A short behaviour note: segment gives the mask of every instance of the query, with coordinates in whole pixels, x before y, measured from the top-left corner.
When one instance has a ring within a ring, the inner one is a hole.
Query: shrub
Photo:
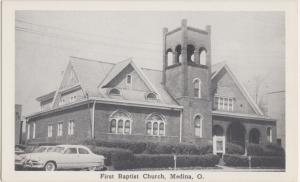
[[[283,156],[285,155],[285,151],[284,150],[281,146],[276,144],[271,144],[271,143],[269,144],[265,144],[263,148],[264,150],[264,155],[269,156]]]
[[[117,152],[112,153],[111,157],[111,161],[114,168],[114,169],[119,170],[126,169],[130,169],[132,165],[133,159],[134,161],[134,156],[132,152],[129,150],[120,150]]]
[[[224,155],[223,156],[223,160],[225,164],[225,165],[230,166],[247,166],[249,165],[248,161],[248,157],[246,156],[238,155],[234,155],[226,154]]]
[[[174,156],[169,154],[137,154],[135,155],[134,156],[134,160],[131,164],[132,169],[133,168],[163,168],[174,167]],[[208,155],[178,155],[177,158],[177,167],[190,167],[194,166],[209,167],[215,166],[219,161],[219,157],[215,155],[211,154],[206,154]]]
[[[86,145],[92,145],[104,147],[121,148],[131,150],[133,153],[138,154],[142,154],[140,153],[147,154],[191,154],[195,155],[212,153],[212,145],[207,144],[200,146],[192,144],[184,143],[171,144],[167,143],[142,142],[122,141],[113,141],[93,140],[88,140],[83,143]]]
[[[229,154],[244,154],[244,150],[242,146],[228,142],[226,144],[226,153]]]
[[[247,147],[247,151],[248,155],[253,156],[284,156],[285,154],[284,149],[280,146],[276,144],[249,144]]]
[[[109,166],[112,165],[115,167],[115,165],[120,165],[117,160],[124,160],[119,162],[121,163],[124,163],[128,162],[128,160],[132,160],[133,156],[133,153],[129,150],[124,149],[116,148],[100,147],[92,145],[88,145],[92,152],[96,154],[103,155],[105,158],[105,165]],[[122,165],[124,164],[120,164]]]
[[[264,150],[262,145],[256,144],[248,144],[247,149],[247,155],[256,156],[260,156],[264,155]]]
[[[251,166],[254,167],[279,167],[284,168],[285,164],[285,160],[284,157],[276,156],[252,156],[251,159]]]

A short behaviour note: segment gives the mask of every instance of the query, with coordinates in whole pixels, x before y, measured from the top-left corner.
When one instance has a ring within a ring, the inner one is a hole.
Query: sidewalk
[[[234,167],[230,167],[221,165],[217,165],[218,168],[219,166],[219,169],[214,171],[221,171],[219,170],[226,172],[285,172],[285,169],[271,168],[248,168]]]

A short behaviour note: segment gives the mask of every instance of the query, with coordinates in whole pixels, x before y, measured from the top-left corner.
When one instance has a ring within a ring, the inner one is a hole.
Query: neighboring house
[[[227,141],[244,146],[249,143],[261,143],[276,142],[276,124],[275,120],[265,116],[225,63],[211,65],[211,33],[210,26],[203,30],[187,26],[186,20],[183,19],[181,27],[171,31],[164,29],[163,60],[163,71],[143,68],[139,68],[131,59],[122,61],[116,64],[85,59],[81,58],[71,57],[62,79],[56,90],[37,98],[40,103],[41,111],[32,114],[27,117],[27,142],[75,143],[88,139],[140,141],[168,142],[211,143],[213,135],[225,135]]]
[[[285,148],[285,91],[281,91],[276,91],[270,92],[267,94],[268,102],[268,110],[267,112],[269,117],[276,118],[277,122],[277,143],[281,145],[281,146]]]
[[[23,124],[21,119],[22,117],[22,105],[18,104],[15,104],[15,144],[21,144],[22,140],[22,128]]]

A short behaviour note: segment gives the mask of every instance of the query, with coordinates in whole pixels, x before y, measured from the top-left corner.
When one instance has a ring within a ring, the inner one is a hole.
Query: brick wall
[[[44,143],[76,143],[84,139],[90,138],[91,134],[91,129],[90,110],[87,104],[80,106],[70,109],[42,116],[29,120],[27,126],[30,125],[30,139],[26,141],[29,143],[35,143],[39,142]],[[68,135],[68,123],[70,120],[74,120],[74,135]],[[63,122],[63,129],[62,136],[57,136],[57,125],[59,122]],[[52,137],[48,137],[48,126],[50,123],[53,127]],[[37,123],[36,124],[36,135],[35,139],[32,139],[33,127],[33,122]],[[89,107],[91,108],[91,104]],[[27,138],[27,133],[26,136]]]
[[[179,142],[180,118],[180,111],[174,111],[155,109],[124,106],[111,105],[107,104],[97,104],[95,112],[95,139],[105,139],[109,140],[112,139],[126,139],[138,141],[171,141],[169,142],[175,141]],[[112,113],[117,110],[124,110],[131,114],[132,120],[132,126],[131,131],[132,129],[131,135],[115,134],[109,134],[110,129],[110,125],[109,118]],[[166,118],[165,133],[166,136],[146,136],[146,122],[145,120],[148,115],[153,113],[161,114]]]

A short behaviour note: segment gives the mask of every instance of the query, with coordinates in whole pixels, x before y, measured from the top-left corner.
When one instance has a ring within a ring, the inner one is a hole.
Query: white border
[[[69,172],[63,171],[59,172],[49,173],[34,171],[30,172],[14,171],[14,149],[13,145],[14,141],[14,123],[14,109],[15,100],[14,96],[15,90],[14,86],[15,80],[15,55],[14,51],[15,47],[14,42],[15,28],[14,24],[15,10],[100,10],[147,11],[183,10],[200,11],[271,11],[277,10],[286,12],[286,106],[286,125],[287,129],[286,138],[286,151],[287,155],[286,164],[286,172],[224,172],[216,172],[196,171],[184,171],[185,174],[201,173],[206,178],[201,181],[233,181],[233,179],[248,181],[270,181],[274,182],[291,181],[296,181],[297,175],[297,128],[297,94],[297,87],[295,87],[297,79],[297,59],[296,61],[297,53],[296,45],[297,36],[296,19],[297,12],[296,5],[296,1],[285,1],[252,2],[247,2],[199,2],[191,1],[187,2],[181,1],[162,1],[154,3],[149,1],[140,2],[132,1],[114,1],[110,2],[106,1],[99,2],[65,1],[47,1],[43,2],[33,1],[20,2],[12,1],[11,2],[5,1],[2,5],[2,21],[3,25],[2,40],[2,77],[3,75],[2,84],[2,107],[2,126],[2,147],[2,166],[2,179],[6,181],[52,181],[56,180],[63,181],[99,181],[99,172]],[[125,172],[128,174],[140,174],[144,172],[136,171],[134,172]],[[107,172],[107,173],[117,175],[119,171]],[[157,173],[161,173],[161,171],[150,171],[149,174]],[[173,173],[175,171],[166,171],[165,174]],[[138,181],[142,179],[130,181]]]

